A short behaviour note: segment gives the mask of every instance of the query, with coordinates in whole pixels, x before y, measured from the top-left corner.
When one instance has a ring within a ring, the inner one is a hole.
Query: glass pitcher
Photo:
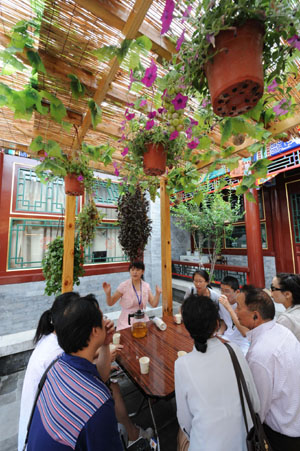
[[[142,338],[146,336],[147,334],[147,325],[145,319],[145,315],[143,311],[141,310],[137,310],[137,311],[133,313],[128,315],[128,324],[131,325],[131,332],[134,338]]]

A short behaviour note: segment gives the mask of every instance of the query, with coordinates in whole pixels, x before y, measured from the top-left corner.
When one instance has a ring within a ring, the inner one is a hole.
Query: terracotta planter
[[[154,176],[161,175],[165,172],[166,168],[166,161],[167,157],[166,153],[162,144],[157,144],[147,143],[145,146],[147,150],[144,154],[143,161],[143,167],[145,175],[150,175]]]
[[[84,194],[84,187],[83,182],[78,180],[79,175],[77,174],[67,174],[64,179],[65,183],[65,192],[67,195],[76,196],[80,196]]]
[[[211,60],[205,65],[205,71],[208,81],[212,104],[215,114],[223,117],[228,116],[232,117],[244,113],[254,107],[262,96],[264,87],[262,56],[264,30],[258,22],[249,20],[246,24],[233,30],[228,30],[220,32],[216,37],[216,48],[213,50],[222,50]]]

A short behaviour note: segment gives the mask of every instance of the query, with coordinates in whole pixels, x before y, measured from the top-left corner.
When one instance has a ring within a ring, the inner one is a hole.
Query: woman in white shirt
[[[215,302],[217,302],[220,296],[217,292],[211,289],[209,285],[209,275],[206,270],[201,269],[194,271],[192,278],[194,285],[195,286],[190,289],[189,288],[185,294],[184,299],[185,299],[192,294],[196,294],[202,296],[206,296],[208,297]]]
[[[219,321],[218,306],[207,297],[203,296],[191,295],[184,303],[182,307],[182,315],[185,326],[194,340],[195,345],[192,352],[177,359],[175,363],[175,390],[178,421],[182,432],[179,433],[179,450],[185,449],[186,444],[182,443],[183,432],[189,441],[189,451],[246,451],[246,431],[235,373],[229,353],[225,346],[215,335],[219,327]],[[257,413],[260,407],[257,391],[250,370],[241,350],[235,344],[231,344],[236,354],[244,374],[254,409]],[[249,427],[252,426],[250,415],[246,406]]]
[[[300,341],[300,275],[296,274],[283,273],[279,273],[272,280],[271,288],[273,300],[277,303],[283,304],[286,309],[286,311],[280,314],[277,320],[278,323],[281,324],[291,330],[298,340]]]

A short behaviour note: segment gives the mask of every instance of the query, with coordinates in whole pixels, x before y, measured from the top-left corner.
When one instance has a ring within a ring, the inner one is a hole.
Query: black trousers
[[[290,437],[282,434],[273,430],[267,425],[264,422],[263,427],[270,444],[272,451],[300,451],[300,437]]]

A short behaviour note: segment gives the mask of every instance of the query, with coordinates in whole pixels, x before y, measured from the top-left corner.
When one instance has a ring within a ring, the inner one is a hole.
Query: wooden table
[[[148,330],[147,336],[143,338],[134,338],[131,333],[131,328],[121,330],[121,339],[120,343],[124,346],[123,350],[118,355],[116,360],[129,377],[148,398],[168,398],[174,396],[174,363],[177,358],[177,351],[182,350],[189,352],[193,347],[193,342],[183,323],[179,325],[174,322],[173,316],[164,316],[163,319],[167,325],[167,329],[164,331],[159,330],[152,321],[147,322]],[[149,374],[143,376],[140,372],[139,358],[147,355],[150,359],[150,367]]]

